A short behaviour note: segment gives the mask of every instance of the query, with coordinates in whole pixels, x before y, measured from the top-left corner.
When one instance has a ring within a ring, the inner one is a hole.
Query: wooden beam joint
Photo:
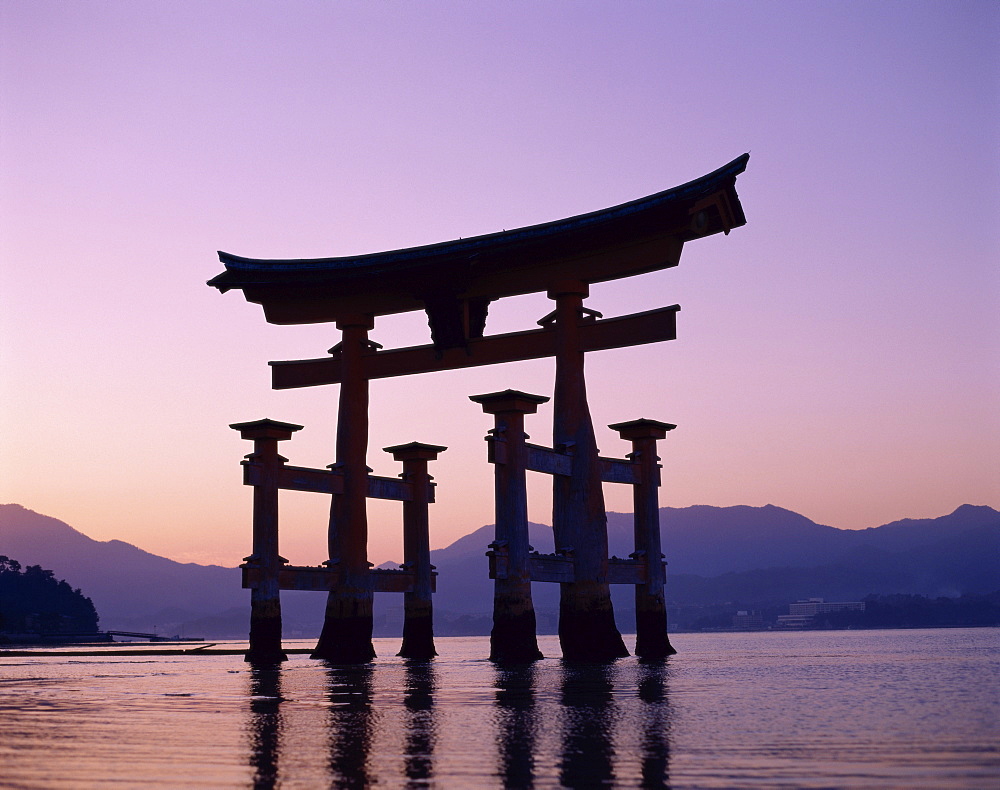
[[[488,365],[554,356],[556,351],[556,327],[549,326],[541,329],[471,339],[464,348],[437,348],[433,344],[365,353],[362,359],[366,379],[375,379]],[[585,322],[579,326],[581,350],[590,352],[676,339],[676,314],[681,308],[677,305],[619,317]],[[271,361],[273,389],[285,389],[339,383],[343,382],[343,360],[340,356],[305,360]]]

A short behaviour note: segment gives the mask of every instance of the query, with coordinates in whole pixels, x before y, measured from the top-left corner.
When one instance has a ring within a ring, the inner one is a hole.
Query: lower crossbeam
[[[331,567],[317,566],[283,566],[278,573],[278,584],[280,590],[293,590],[327,592],[340,585],[341,575],[339,568],[335,565]],[[368,573],[373,592],[385,592],[406,593],[415,591],[416,574],[411,570],[371,569]],[[242,586],[246,589],[252,589],[261,585],[264,575],[262,568],[245,565],[241,568],[243,572]],[[436,574],[432,574],[432,592],[436,586]]]

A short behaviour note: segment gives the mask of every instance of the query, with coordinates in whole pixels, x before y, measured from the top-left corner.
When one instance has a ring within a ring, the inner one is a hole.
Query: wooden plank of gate
[[[374,379],[487,365],[555,356],[555,329],[547,328],[471,339],[466,348],[436,350],[432,344],[380,351],[366,355],[364,361],[367,378]],[[676,305],[580,325],[580,342],[582,351],[597,351],[676,339]],[[338,355],[324,358],[304,360],[271,361],[273,389],[283,389],[338,383],[342,382],[342,362]]]

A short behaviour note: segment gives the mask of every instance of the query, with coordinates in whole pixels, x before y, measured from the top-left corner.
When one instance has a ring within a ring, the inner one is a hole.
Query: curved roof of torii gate
[[[290,324],[336,321],[340,316],[361,314],[380,315],[426,308],[428,301],[443,299],[484,302],[502,297],[544,291],[560,280],[575,279],[591,284],[676,266],[685,241],[730,230],[747,222],[735,189],[736,177],[745,170],[750,154],[745,154],[716,171],[681,186],[603,210],[533,226],[425,246],[348,257],[276,260],[251,259],[219,251],[225,271],[207,283],[222,292],[240,288],[248,301],[262,304],[269,323]]]

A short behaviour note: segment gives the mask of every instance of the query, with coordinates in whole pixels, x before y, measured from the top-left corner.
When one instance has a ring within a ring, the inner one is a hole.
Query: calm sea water
[[[238,657],[66,657],[0,658],[0,786],[12,788],[146,787],[305,788],[344,787],[551,788],[555,787],[786,788],[992,788],[1000,787],[1000,629],[721,634],[679,634],[672,638],[680,653],[658,667],[625,658],[610,666],[570,666],[553,657],[524,669],[500,670],[484,659],[489,645],[485,638],[441,638],[434,662],[413,665],[393,656],[399,640],[377,639],[378,660],[361,668],[331,667],[298,655],[277,670],[253,670]],[[540,638],[545,655],[559,655],[555,638]]]

